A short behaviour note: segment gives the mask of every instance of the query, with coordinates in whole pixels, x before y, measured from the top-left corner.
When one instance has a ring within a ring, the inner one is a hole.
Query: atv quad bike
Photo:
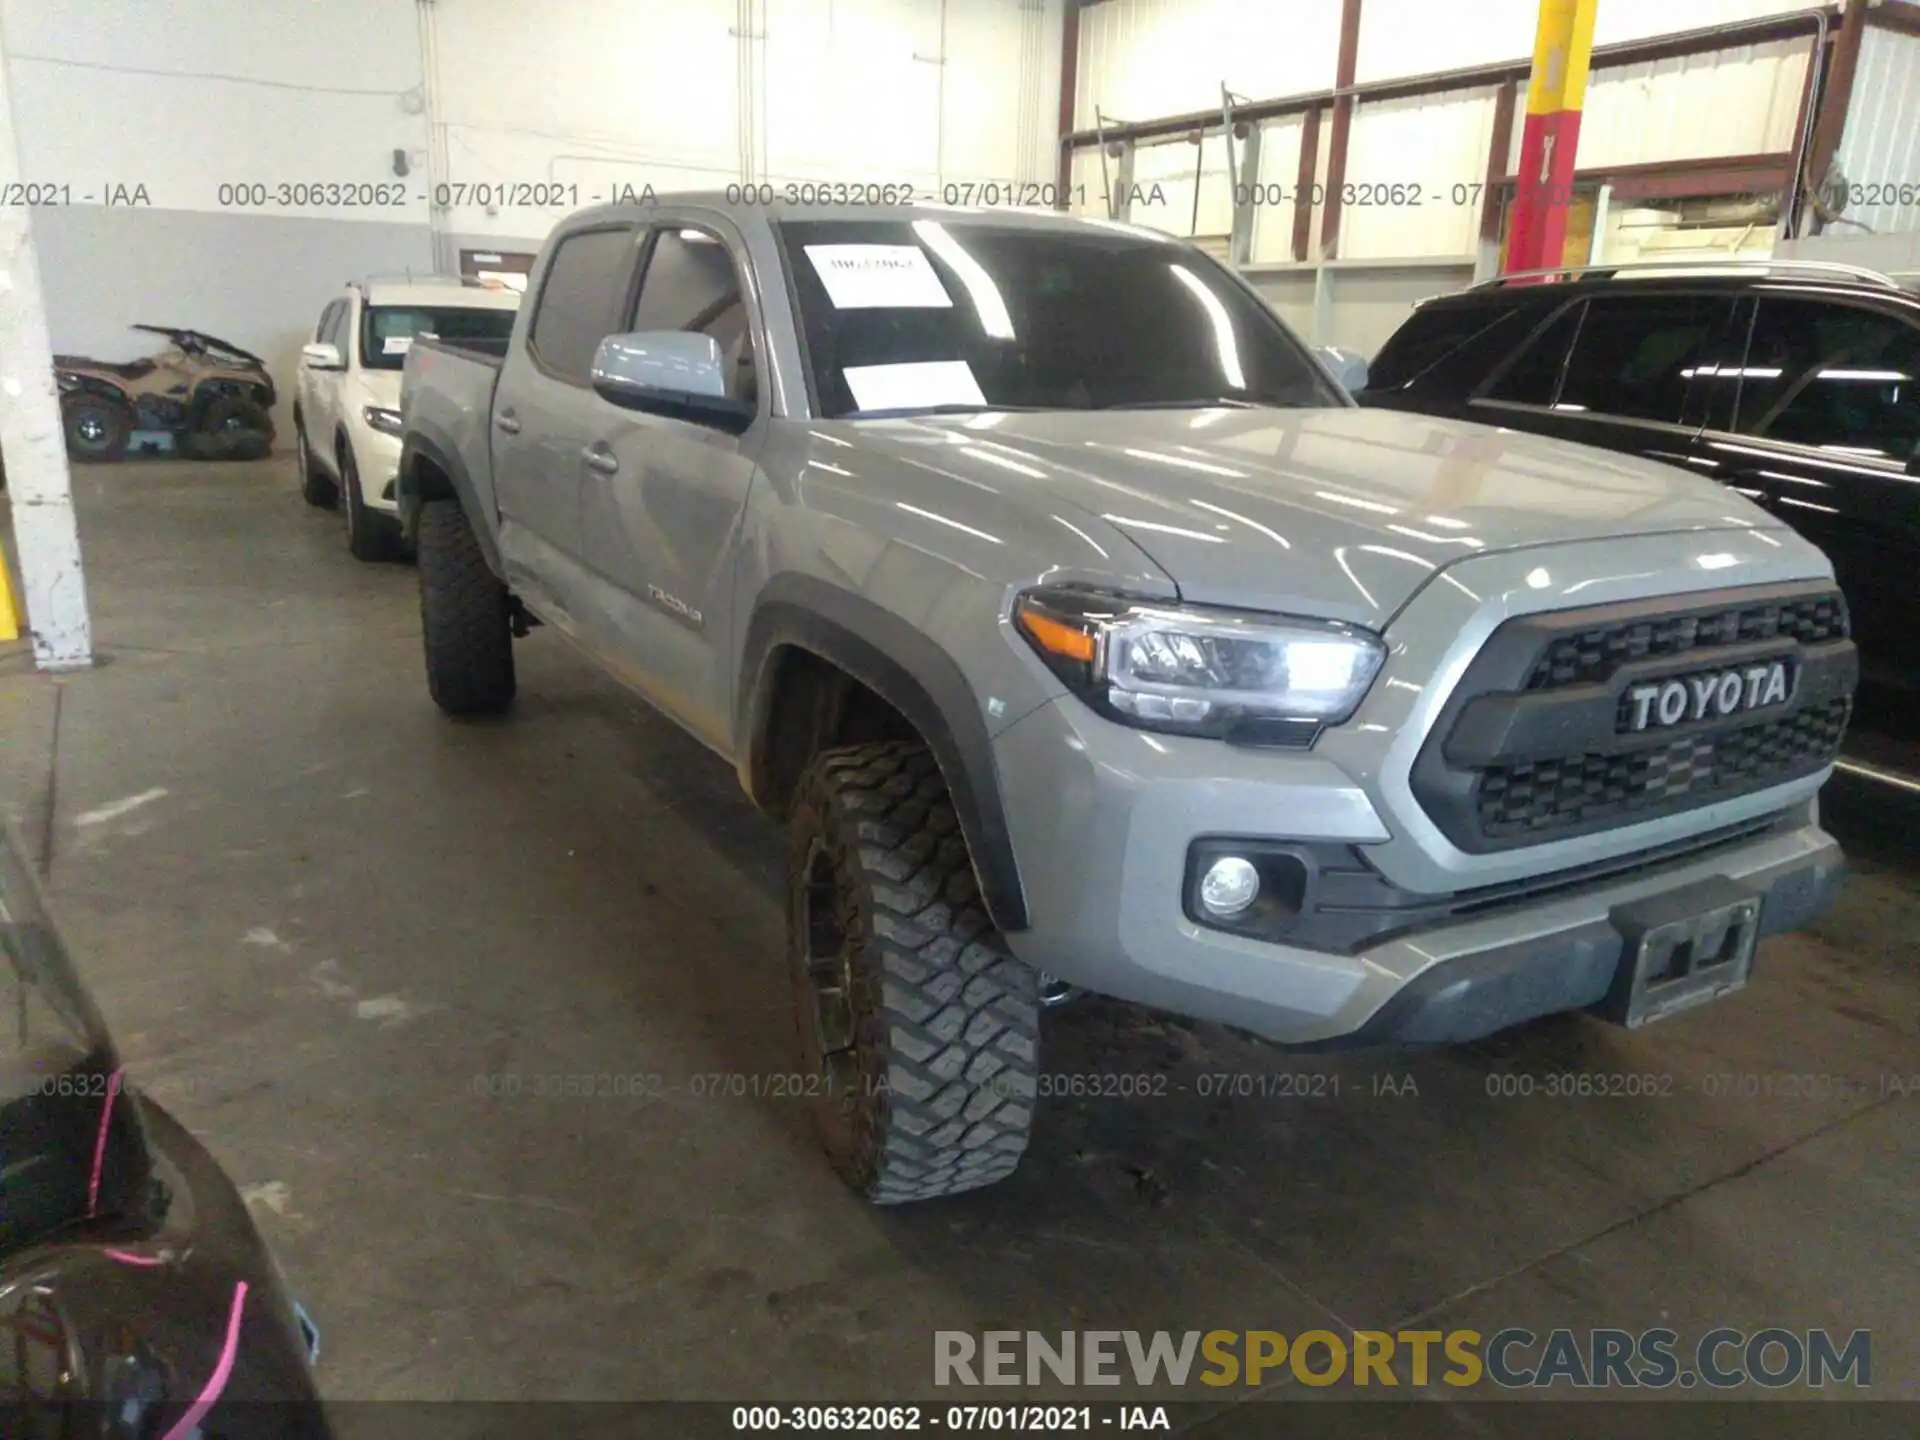
[[[276,393],[264,360],[236,345],[196,330],[136,323],[133,329],[165,336],[171,343],[158,354],[122,363],[58,354],[53,361],[61,397],[66,444],[71,457],[90,462],[122,459],[134,430],[155,430],[173,433],[180,453],[203,459],[256,459],[270,453],[274,432],[270,411]]]

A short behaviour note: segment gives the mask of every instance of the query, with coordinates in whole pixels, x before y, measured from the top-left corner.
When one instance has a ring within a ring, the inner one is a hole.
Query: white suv
[[[506,341],[520,300],[515,292],[451,278],[412,277],[352,283],[324,309],[310,342],[303,346],[294,407],[295,438],[302,494],[312,506],[345,510],[350,551],[356,558],[371,561],[394,558],[403,548],[393,485],[401,450],[399,405],[403,363],[414,335],[432,333],[449,339]]]

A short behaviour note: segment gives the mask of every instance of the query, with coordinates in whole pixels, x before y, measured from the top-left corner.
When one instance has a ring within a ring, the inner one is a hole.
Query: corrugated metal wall
[[[1531,54],[1538,15],[1538,0],[1474,0],[1468,5],[1431,0],[1366,0],[1362,7],[1357,80],[1366,82],[1524,58]],[[1603,0],[1597,11],[1595,44],[1604,45],[1755,19],[1808,8],[1804,0]]]
[[[1786,152],[1791,148],[1812,41],[1797,39],[1599,72],[1589,87],[1581,127],[1578,164],[1583,169],[1676,160]]]
[[[1475,247],[1488,166],[1497,91],[1486,89],[1357,106],[1349,140],[1347,176],[1355,190],[1343,195],[1338,252],[1343,258],[1415,258],[1471,255]]]
[[[1332,87],[1340,7],[1336,0],[1254,4],[1214,0],[1109,0],[1083,13],[1078,125],[1092,128],[1096,103],[1108,119],[1137,120],[1215,108],[1223,80],[1238,94],[1260,99]],[[1352,124],[1338,252],[1343,259],[1405,260],[1473,256],[1495,110],[1495,92],[1490,89],[1357,106]],[[1582,169],[1790,150],[1811,42],[1785,41],[1597,73],[1589,89],[1579,150]],[[1427,0],[1368,0],[1362,5],[1358,76],[1367,80],[1515,59],[1531,49],[1537,0],[1477,0],[1469,25],[1458,8]],[[1194,226],[1195,146],[1186,139],[1140,146],[1135,163],[1135,184],[1160,186],[1164,204],[1133,207],[1131,218],[1182,234],[1224,234],[1231,224],[1231,187],[1224,149],[1217,133],[1205,145],[1199,224]],[[1618,41],[1748,19],[1798,8],[1781,0],[1609,0],[1600,7],[1601,39]],[[1260,180],[1291,193],[1297,176],[1299,120],[1271,123],[1263,134]],[[1292,259],[1293,205],[1257,212],[1251,260],[1258,265]],[[1517,165],[1520,127],[1515,125],[1508,171]]]
[[[1217,107],[1223,82],[1237,94],[1259,99],[1329,87],[1335,73],[1341,13],[1341,0],[1108,0],[1083,11],[1075,128],[1092,129],[1096,104],[1110,117],[1138,120]]]
[[[1920,38],[1880,29],[1868,29],[1863,40],[1852,106],[1837,158],[1851,191],[1841,230],[1865,234],[1859,227],[1878,234],[1920,231]]]

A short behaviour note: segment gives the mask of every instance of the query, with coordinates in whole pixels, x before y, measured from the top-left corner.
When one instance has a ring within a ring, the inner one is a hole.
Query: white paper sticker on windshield
[[[859,410],[907,409],[949,404],[985,405],[986,400],[969,365],[964,361],[907,363],[844,368],[843,374]]]
[[[952,308],[953,302],[923,250],[914,245],[836,244],[805,246],[805,250],[836,309],[895,308]]]
[[[384,338],[382,353],[388,355],[404,354],[408,352],[411,342],[412,336],[389,336]]]

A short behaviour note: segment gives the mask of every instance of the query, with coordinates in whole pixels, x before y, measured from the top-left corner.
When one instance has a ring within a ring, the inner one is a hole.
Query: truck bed
[[[473,500],[487,516],[495,513],[491,458],[493,400],[504,361],[506,341],[465,340],[454,342],[421,335],[410,345],[403,368],[401,402],[405,446],[436,454],[442,470],[458,469],[471,486]],[[403,518],[411,526],[406,489],[403,485],[401,496]]]
[[[479,360],[497,369],[503,364],[509,343],[508,336],[482,338],[446,339],[430,332],[415,336],[408,353],[418,350],[431,350],[455,354],[463,358]]]

